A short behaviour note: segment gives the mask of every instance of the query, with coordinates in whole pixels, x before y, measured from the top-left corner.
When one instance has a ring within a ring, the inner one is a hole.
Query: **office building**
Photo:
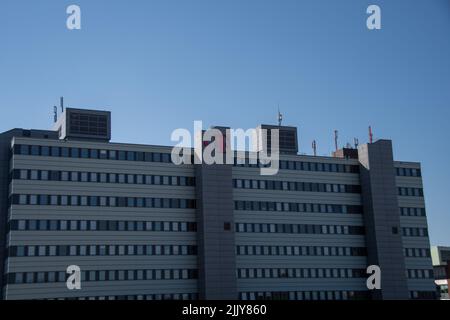
[[[259,167],[239,157],[234,164],[217,165],[193,164],[174,165],[171,161],[171,147],[120,143],[111,143],[111,116],[109,112],[67,108],[59,118],[54,129],[49,131],[13,129],[0,135],[0,182],[2,286],[2,299],[243,299],[337,300],[354,299],[433,299],[435,294],[420,163],[394,161],[391,140],[383,140],[361,145],[355,150],[338,152],[332,157],[298,155],[296,128],[278,126],[283,141],[278,174],[271,176],[260,175]],[[368,291],[366,267],[377,264],[381,269],[381,290]],[[74,264],[81,268],[81,290],[68,290],[66,268]]]
[[[450,299],[448,290],[450,283],[450,247],[438,246],[431,246],[431,254],[434,272],[434,277],[437,291],[440,299],[445,300]]]

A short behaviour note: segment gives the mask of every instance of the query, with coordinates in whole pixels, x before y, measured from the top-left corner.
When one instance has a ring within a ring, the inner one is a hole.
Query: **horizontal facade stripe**
[[[364,278],[368,276],[365,269],[336,268],[238,268],[237,273],[238,275],[238,279],[251,279],[280,278],[284,279],[297,278],[338,278],[342,279],[349,278]]]
[[[93,159],[128,161],[153,162],[171,163],[171,153],[133,151],[104,149],[68,147],[41,145],[36,145],[14,144],[13,151],[15,155],[24,155],[50,157]],[[359,173],[359,166],[355,165],[346,165],[338,163],[307,162],[303,161],[296,161],[280,160],[280,169],[287,170],[315,171],[324,172],[353,173]],[[260,167],[260,164],[251,164],[248,158],[243,159],[234,157],[234,166],[251,167]],[[191,163],[194,163],[192,154]],[[245,163],[240,163],[242,161]]]
[[[364,226],[353,226],[331,225],[300,224],[286,224],[264,223],[236,223],[236,232],[251,233],[281,233],[304,234],[323,234],[358,235],[365,235],[365,230]]]
[[[119,245],[35,245],[11,246],[7,249],[10,257],[27,257],[76,256],[121,256],[168,255],[197,255],[197,246],[193,245],[171,245],[167,244],[155,245],[142,245],[123,244]]]
[[[141,185],[156,185],[179,186],[185,186],[190,187],[195,186],[195,178],[187,176],[152,175],[121,173],[90,172],[84,171],[69,171],[47,170],[25,169],[15,169],[12,174],[12,178],[18,180],[45,181],[67,182],[102,183],[126,184]]]
[[[160,280],[183,280],[198,279],[198,274],[197,269],[142,269],[132,270],[127,269],[123,270],[81,270],[81,282],[100,281],[137,281]],[[7,274],[8,284],[24,284],[66,282],[69,276],[65,271],[37,271],[35,272],[19,272]]]
[[[329,183],[304,182],[294,181],[270,180],[242,179],[233,179],[233,187],[237,189],[267,190],[289,191],[302,192],[318,192],[341,193],[361,193],[361,189],[360,185],[337,184]]]
[[[259,211],[282,211],[287,212],[322,213],[338,213],[361,214],[363,213],[363,207],[359,205],[326,204],[320,203],[308,203],[286,202],[258,201],[252,201],[238,200],[234,202],[234,210]]]
[[[161,221],[136,221],[124,220],[120,221],[112,220],[74,220],[10,220],[9,225],[11,231],[152,231],[159,232],[163,231],[170,232],[196,232],[197,228],[196,222],[183,222]]]
[[[68,195],[29,194],[13,194],[11,197],[11,204],[16,205],[53,206],[63,206],[110,207],[146,208],[165,208],[188,209],[196,209],[196,199],[164,198],[132,197],[100,196]]]
[[[364,247],[352,247],[308,246],[304,246],[266,245],[268,246],[260,245],[237,245],[237,255],[248,255],[255,256],[259,255],[276,256],[350,256],[367,256],[367,249]]]
[[[248,292],[240,292],[239,296],[241,300],[366,300],[370,298],[370,294],[368,291],[332,290],[324,290],[322,291],[270,291]]]

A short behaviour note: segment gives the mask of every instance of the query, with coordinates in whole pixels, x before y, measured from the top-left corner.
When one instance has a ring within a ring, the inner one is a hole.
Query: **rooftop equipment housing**
[[[65,140],[92,140],[105,142],[109,142],[111,139],[111,112],[107,111],[92,110],[84,109],[66,108],[60,116],[55,125],[54,130],[58,131],[59,138]]]
[[[298,155],[298,148],[297,127],[288,126],[284,126],[270,125],[262,124],[257,127],[257,150],[260,151],[264,150],[266,146],[269,151],[271,150],[271,129],[279,129],[279,152],[282,154],[289,154]],[[262,129],[267,129],[267,136],[264,135]]]

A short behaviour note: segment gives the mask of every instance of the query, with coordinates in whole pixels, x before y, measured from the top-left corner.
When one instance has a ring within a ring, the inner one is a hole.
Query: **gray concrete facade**
[[[361,184],[364,207],[364,219],[367,232],[366,237],[369,264],[379,266],[381,270],[381,290],[374,290],[374,299],[408,299],[408,289],[405,271],[405,261],[403,250],[402,236],[400,232],[400,218],[398,200],[398,193],[395,178],[393,155],[391,141],[385,140],[380,140],[374,143],[362,145],[358,149],[358,154],[361,165]]]
[[[201,299],[214,300],[237,300],[235,240],[234,227],[233,202],[233,194],[231,176],[232,169],[231,165],[196,165],[196,189],[197,199],[199,204],[197,210],[199,259],[199,293]]]
[[[22,246],[33,247],[37,250],[45,245],[47,253],[44,257],[35,252],[32,256],[11,256],[5,260],[8,274],[31,273],[36,277],[38,272],[65,272],[67,266],[74,264],[79,266],[85,273],[116,271],[116,281],[84,281],[81,291],[69,291],[64,281],[37,283],[9,283],[4,286],[5,299],[47,299],[58,298],[147,299],[180,298],[189,299],[196,298],[198,293],[197,279],[183,279],[181,275],[165,279],[154,272],[151,279],[137,280],[137,273],[133,274],[134,280],[119,279],[117,273],[138,270],[197,270],[197,261],[196,254],[182,254],[181,249],[175,254],[174,249],[169,253],[138,254],[139,248],[150,246],[157,247],[164,251],[166,246],[197,246],[196,231],[154,230],[130,230],[127,225],[125,230],[109,231],[69,230],[10,230],[7,235],[7,244],[8,248]],[[59,205],[29,205],[12,204],[9,210],[9,221],[24,221],[42,220],[47,221],[95,221],[97,225],[103,221],[114,221],[133,222],[135,226],[140,222],[189,223],[196,222],[195,209],[177,208],[116,207]],[[175,186],[163,184],[140,184],[118,183],[28,180],[12,180],[10,187],[10,194],[45,195],[67,195],[108,197],[112,195],[116,197],[195,199],[195,188],[191,186]],[[153,163],[130,161],[52,157],[25,155],[12,155],[11,168],[19,170],[48,170],[66,172],[86,172],[99,174],[134,175],[172,177],[194,177],[194,166],[177,166],[167,163]],[[97,149],[102,150],[134,150],[140,152],[150,152],[167,153],[170,148],[131,145],[109,144],[101,142],[46,140],[17,137],[12,140],[13,145],[48,146]],[[110,248],[115,248],[115,254],[96,255],[80,254],[79,249],[82,245],[89,251],[91,246]],[[49,248],[56,246],[78,247],[78,252],[73,255],[49,255]],[[122,247],[126,254],[118,253]],[[135,253],[130,255],[130,246]]]
[[[0,134],[0,261],[5,261],[7,250],[7,241],[6,236],[7,232],[9,201],[10,170],[11,152],[11,140],[16,136],[23,136],[39,138],[57,139],[57,135],[55,131],[36,130],[12,129],[12,130]],[[0,263],[0,274],[5,274],[4,263]],[[4,285],[4,277],[0,277],[0,286],[2,289]],[[3,297],[3,290],[1,290],[0,297]]]

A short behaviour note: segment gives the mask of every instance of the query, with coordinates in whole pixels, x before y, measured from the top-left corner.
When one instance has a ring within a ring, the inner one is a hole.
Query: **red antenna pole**
[[[373,143],[373,135],[371,126],[369,126],[369,142],[372,143]]]

